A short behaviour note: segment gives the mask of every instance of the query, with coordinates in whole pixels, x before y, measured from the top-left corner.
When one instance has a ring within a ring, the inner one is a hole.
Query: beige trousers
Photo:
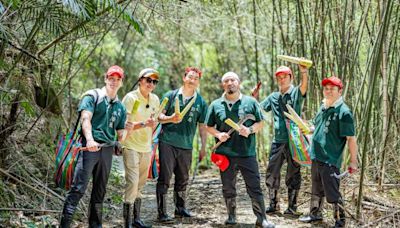
[[[135,150],[124,149],[123,154],[123,158],[125,170],[125,178],[126,182],[124,203],[134,203],[136,198],[141,198],[141,191],[147,180],[148,174],[148,170],[150,165],[151,159],[151,152],[145,153],[134,151]]]

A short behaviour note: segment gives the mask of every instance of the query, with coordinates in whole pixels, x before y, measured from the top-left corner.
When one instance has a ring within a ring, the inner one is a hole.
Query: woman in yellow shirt
[[[125,177],[126,181],[123,212],[125,227],[151,227],[145,225],[140,218],[141,194],[141,188],[145,185],[151,160],[151,153],[152,133],[157,123],[154,115],[159,107],[159,100],[158,96],[152,93],[158,83],[159,73],[155,70],[150,68],[146,68],[139,73],[138,80],[138,88],[130,92],[124,97],[122,102],[125,106],[127,110],[127,122],[126,127],[127,131],[124,135],[126,136],[122,143],[124,147],[123,156],[125,171]],[[132,210],[133,212],[133,222],[132,219]]]

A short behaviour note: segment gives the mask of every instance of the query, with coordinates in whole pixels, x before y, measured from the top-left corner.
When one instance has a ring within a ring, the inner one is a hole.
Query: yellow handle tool
[[[140,103],[140,101],[139,100],[135,100],[134,104],[133,105],[131,110],[131,114],[129,115],[133,115],[137,113]]]
[[[175,99],[175,113],[176,115],[180,115],[180,108],[179,99],[177,96]]]
[[[193,97],[191,101],[188,103],[180,114],[182,119],[183,119],[186,114],[190,109],[193,105],[195,101],[196,97]]]
[[[312,66],[313,62],[310,60],[302,58],[295,57],[284,55],[277,55],[278,60],[279,59],[293,63],[304,66],[308,68],[310,68]]]
[[[140,105],[140,101],[139,100],[135,100],[133,105],[131,111],[130,115],[132,119],[132,116],[136,114],[138,110]],[[123,132],[122,141],[124,141],[126,139],[127,133],[129,131],[125,130]]]
[[[238,131],[240,130],[240,126],[229,118],[224,121],[224,122],[237,131]]]
[[[290,114],[289,114],[285,112],[284,111],[284,115],[290,119],[301,129],[304,134],[309,134],[311,133],[311,129],[309,128],[307,124],[304,123],[304,122],[298,115],[295,111],[290,105],[286,105],[287,108]]]
[[[164,109],[169,100],[166,96],[161,103],[158,110],[154,116],[155,119],[157,120],[159,116]]]

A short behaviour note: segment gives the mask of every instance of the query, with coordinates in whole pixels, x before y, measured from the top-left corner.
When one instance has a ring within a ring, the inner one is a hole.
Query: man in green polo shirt
[[[160,171],[156,189],[158,212],[158,221],[164,223],[169,223],[173,220],[168,216],[166,207],[167,197],[167,193],[173,173],[175,176],[174,192],[175,212],[175,217],[193,217],[186,207],[186,190],[189,180],[189,172],[192,159],[193,139],[198,125],[201,139],[200,161],[204,156],[207,137],[207,133],[204,125],[204,121],[207,110],[207,105],[203,98],[196,90],[199,85],[202,72],[198,68],[192,67],[187,67],[183,76],[183,85],[181,88],[167,92],[163,97],[167,97],[169,101],[164,111],[159,115],[159,120],[162,125],[162,130],[159,137],[159,153]],[[181,113],[186,107],[190,109],[184,116],[174,111],[178,108]],[[179,99],[179,107],[175,107],[176,104],[175,99]],[[194,103],[190,102],[194,99]]]
[[[88,91],[81,101],[78,110],[81,114],[82,128],[83,135],[82,140],[82,145],[87,148],[79,157],[78,160],[71,189],[67,194],[63,209],[60,225],[61,228],[70,227],[73,214],[80,200],[84,194],[88,184],[91,175],[93,179],[93,186],[90,199],[88,219],[89,219],[89,227],[101,227],[102,223],[102,205],[106,191],[106,187],[112,164],[112,156],[115,149],[115,144],[116,132],[121,137],[125,126],[126,116],[126,109],[118,99],[117,92],[122,85],[122,81],[124,77],[124,71],[118,66],[111,66],[105,75],[105,87],[98,89]]]
[[[311,155],[312,163],[311,173],[312,175],[312,193],[310,205],[310,214],[300,218],[300,221],[307,222],[322,220],[322,209],[324,198],[330,203],[334,204],[334,211],[335,227],[345,227],[345,215],[343,207],[343,200],[339,191],[340,181],[336,175],[340,174],[340,168],[342,164],[344,148],[347,142],[350,154],[350,164],[348,170],[349,174],[357,171],[357,144],[355,134],[355,129],[353,116],[349,108],[344,102],[342,96],[343,85],[341,79],[334,77],[325,78],[322,82],[324,99],[322,105],[313,121],[315,126],[312,141]]]
[[[289,147],[289,137],[286,125],[286,118],[283,113],[288,111],[286,107],[288,103],[300,116],[304,98],[305,98],[307,92],[308,76],[307,68],[303,66],[299,65],[300,71],[302,78],[300,85],[295,87],[293,84],[293,74],[290,68],[285,66],[282,66],[277,69],[275,73],[275,78],[279,87],[279,91],[271,93],[260,105],[267,112],[272,111],[274,122],[274,138],[271,147],[266,177],[266,184],[269,190],[270,204],[265,213],[273,213],[279,210],[279,202],[278,193],[280,185],[280,176],[281,168],[284,162],[287,161],[286,183],[288,190],[288,209],[283,213],[290,215],[298,215],[297,210],[297,198],[301,183],[301,178],[300,165],[294,161],[291,155]]]
[[[260,183],[260,177],[258,165],[256,157],[256,139],[255,134],[263,127],[261,110],[256,100],[252,97],[241,94],[240,89],[240,80],[237,74],[233,72],[227,72],[221,79],[224,90],[222,97],[212,102],[208,110],[206,119],[207,131],[219,141],[223,142],[215,151],[216,154],[224,155],[229,161],[229,165],[227,169],[220,172],[223,188],[223,194],[227,208],[228,214],[228,218],[225,222],[226,225],[232,225],[236,224],[236,180],[238,171],[240,171],[246,184],[247,192],[251,198],[253,211],[257,218],[256,223],[256,227],[275,227],[266,220],[264,199]],[[223,121],[229,118],[235,122],[237,122],[248,114],[253,114],[256,120],[246,120],[240,127],[240,132],[233,132],[230,136],[226,133],[232,128]]]

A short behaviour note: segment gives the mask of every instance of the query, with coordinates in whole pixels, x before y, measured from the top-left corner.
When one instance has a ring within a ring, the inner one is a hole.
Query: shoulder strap
[[[99,96],[98,89],[94,89],[86,92],[82,95],[80,102],[82,102],[82,99],[86,96],[92,96],[94,99],[94,109],[93,113],[96,109],[99,98]],[[80,128],[80,126],[81,110],[80,112],[79,110],[78,115],[75,125],[74,123],[73,134],[74,136]]]

